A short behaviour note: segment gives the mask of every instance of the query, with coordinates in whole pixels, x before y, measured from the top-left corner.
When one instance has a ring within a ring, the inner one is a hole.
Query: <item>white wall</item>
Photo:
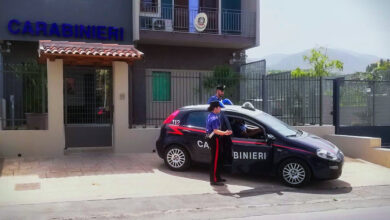
[[[38,156],[47,155],[53,156],[62,155],[65,144],[63,113],[63,63],[61,58],[54,61],[47,60],[47,70],[48,92],[48,130],[4,130],[0,131],[0,157],[13,157],[20,153],[23,156]]]
[[[390,150],[388,149],[381,148],[381,138],[365,137],[360,136],[338,135],[326,135],[325,138],[340,148],[340,149],[346,156],[354,158],[358,158],[390,168]]]
[[[322,138],[323,138],[328,135],[335,134],[335,127],[331,125],[316,126],[314,125],[312,126],[294,126],[298,129],[318,136]]]
[[[157,139],[160,129],[146,128],[138,128],[129,129],[129,105],[128,98],[129,94],[128,83],[128,70],[129,72],[128,64],[124,62],[113,62],[113,91],[114,113],[113,123],[114,129],[114,142],[113,146],[116,153],[143,152],[151,152],[155,147],[155,143]]]

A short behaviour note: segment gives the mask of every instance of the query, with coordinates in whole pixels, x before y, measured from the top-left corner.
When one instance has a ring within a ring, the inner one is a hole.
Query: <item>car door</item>
[[[271,170],[272,160],[272,146],[268,145],[265,139],[266,135],[266,131],[264,127],[245,116],[229,115],[227,116],[229,125],[233,132],[231,136],[232,150],[232,172],[261,173],[269,172]],[[238,124],[237,123],[238,120],[244,123],[245,128],[248,132],[251,131],[252,136],[249,137],[240,133],[241,129],[237,129]],[[255,134],[256,129],[260,130],[262,134]]]
[[[187,114],[183,124],[182,130],[184,135],[186,139],[190,145],[189,147],[191,152],[191,159],[198,162],[206,163],[210,161],[210,151],[209,153],[210,148],[205,140],[206,126],[206,122],[209,112],[205,111],[192,111]]]

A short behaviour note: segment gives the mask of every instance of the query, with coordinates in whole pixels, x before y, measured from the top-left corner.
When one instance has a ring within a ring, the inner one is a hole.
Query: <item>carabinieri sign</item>
[[[10,33],[17,35],[22,34],[22,35],[41,36],[71,38],[80,38],[91,39],[106,40],[123,41],[124,35],[124,30],[122,27],[102,26],[88,25],[70,24],[64,23],[60,24],[54,23],[49,24],[45,22],[39,21],[34,23],[28,20],[23,22],[16,19],[13,19],[8,22],[8,29]]]

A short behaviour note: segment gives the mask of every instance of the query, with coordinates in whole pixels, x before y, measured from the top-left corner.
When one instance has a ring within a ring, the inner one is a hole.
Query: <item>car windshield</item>
[[[263,112],[255,116],[257,119],[265,124],[270,127],[271,127],[279,133],[284,136],[289,137],[297,136],[302,134],[302,132],[295,128],[287,124],[280,120],[275,117]]]

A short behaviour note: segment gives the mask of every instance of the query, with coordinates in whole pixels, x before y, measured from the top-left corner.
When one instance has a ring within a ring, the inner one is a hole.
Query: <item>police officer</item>
[[[219,117],[221,111],[221,107],[223,107],[222,103],[218,101],[214,101],[210,103],[208,109],[209,113],[206,124],[206,140],[210,148],[211,155],[210,174],[210,184],[220,186],[225,184],[221,183],[227,180],[222,179],[220,175],[220,169],[223,164],[222,163],[221,152],[223,150],[219,148],[221,147],[220,140],[221,136],[228,136],[232,134],[232,131],[228,130],[224,131],[221,130],[221,123]]]
[[[222,99],[224,95],[224,89],[227,87],[224,85],[218,85],[216,88],[216,95],[214,95],[209,98],[207,103],[209,104],[214,101],[222,101]]]

